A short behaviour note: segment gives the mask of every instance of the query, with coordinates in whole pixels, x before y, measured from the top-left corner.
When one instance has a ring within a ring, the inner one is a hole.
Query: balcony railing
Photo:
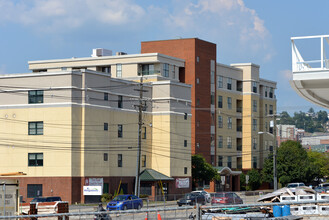
[[[160,70],[147,70],[143,71],[139,71],[138,74],[139,76],[144,75],[160,75],[161,74]]]

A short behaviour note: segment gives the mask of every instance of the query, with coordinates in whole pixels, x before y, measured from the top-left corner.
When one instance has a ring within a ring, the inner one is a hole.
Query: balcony
[[[329,35],[320,35],[318,36],[295,37],[291,38],[292,48],[292,64],[293,80],[291,81],[291,85],[298,94],[307,100],[311,102],[321,106],[325,108],[329,108],[329,98],[327,94],[329,93],[329,59],[327,59],[328,55],[325,50],[326,46],[328,52],[329,39]],[[307,54],[300,54],[299,49],[302,51],[311,51]],[[311,58],[308,60],[304,60],[303,55]],[[312,58],[315,53],[316,59]],[[318,47],[320,49],[318,52]]]
[[[159,70],[148,70],[144,71],[138,71],[138,74],[139,76],[144,75],[142,76],[147,75],[161,75],[161,71]]]

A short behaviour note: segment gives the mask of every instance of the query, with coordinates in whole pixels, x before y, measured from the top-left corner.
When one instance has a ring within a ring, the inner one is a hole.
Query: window
[[[257,82],[252,82],[252,89],[253,93],[257,93]]]
[[[122,64],[116,64],[116,76],[117,78],[121,78],[122,76]]]
[[[253,112],[257,112],[257,100],[253,100]]]
[[[268,87],[265,87],[265,97],[267,97],[268,93]]]
[[[270,88],[269,97],[272,98],[273,98],[274,94],[274,89],[272,88]]]
[[[223,157],[222,156],[218,156],[218,165],[219,167],[223,166]]]
[[[227,81],[227,88],[228,90],[232,90],[232,78],[228,78]]]
[[[29,198],[42,197],[43,193],[42,195],[42,184],[27,184],[27,198]]]
[[[142,139],[146,139],[147,135],[146,134],[146,127],[142,127]]]
[[[217,84],[218,88],[223,88],[223,76],[218,76],[217,79]]]
[[[257,129],[257,119],[253,119],[253,131],[256,131]]]
[[[214,159],[215,161],[215,156],[213,155],[211,155],[211,165],[214,166],[215,165],[214,162],[215,162]]]
[[[222,128],[223,126],[223,120],[222,116],[218,116],[218,128]]]
[[[265,116],[266,116],[268,111],[267,106],[267,104],[265,104]]]
[[[62,72],[63,71],[66,71],[67,69],[67,67],[61,67]]]
[[[199,84],[200,82],[199,78],[196,78],[196,83]]]
[[[122,108],[123,106],[123,98],[120,94],[118,97],[118,108]]]
[[[184,174],[187,174],[188,168],[186,167],[184,167]]]
[[[154,65],[152,64],[143,64],[142,67],[142,73],[137,74],[140,75],[151,75],[155,74],[154,67]]]
[[[253,157],[253,168],[255,168],[256,170],[257,166],[257,157]]]
[[[184,113],[184,120],[187,120],[187,113]]]
[[[123,136],[123,125],[118,125],[118,138],[122,138]]]
[[[200,99],[197,99],[196,103],[198,107],[200,104]]]
[[[28,125],[28,134],[31,135],[43,135],[43,121],[38,121],[40,122],[29,122]]]
[[[199,64],[200,59],[198,55],[196,58],[197,63],[198,62]]]
[[[104,93],[104,100],[108,101],[108,93]]]
[[[228,125],[228,129],[232,129],[232,117],[228,117],[227,124],[228,122],[227,127]]]
[[[28,153],[28,166],[43,166],[43,153]]]
[[[227,160],[228,158],[227,165],[230,169],[231,167],[232,169],[232,158],[233,157],[229,156],[228,156]]]
[[[107,73],[111,73],[111,66],[105,66],[101,67],[101,72]]]
[[[142,155],[142,167],[146,167],[146,155]]]
[[[184,147],[187,147],[187,140],[184,140]]]
[[[265,122],[265,131],[268,132],[268,122]]]
[[[211,96],[211,103],[209,104],[214,105],[215,103],[215,95],[212,91]]]
[[[227,148],[232,148],[232,137],[227,137]]]
[[[108,131],[108,123],[104,123],[104,131]]]
[[[257,149],[257,139],[255,138],[254,137],[252,143],[253,141],[253,149]]]
[[[122,162],[123,157],[122,159],[122,154],[118,154],[118,167],[122,167],[122,164],[123,160]]]
[[[227,97],[227,105],[228,109],[232,109],[232,98],[231,97]]]
[[[200,148],[200,144],[198,143],[196,143],[196,147],[199,148]]]
[[[169,77],[169,64],[165,63],[163,65],[163,76],[165,77]]]
[[[43,103],[43,90],[35,90],[33,91],[28,91],[28,103],[30,104],[34,104]]]
[[[223,106],[223,97],[222,96],[218,96],[218,108],[222,108]]]
[[[223,136],[218,136],[218,148],[223,148]]]
[[[108,153],[104,153],[103,157],[104,161],[108,161]]]
[[[272,115],[273,115],[273,105],[269,105],[269,114]]]

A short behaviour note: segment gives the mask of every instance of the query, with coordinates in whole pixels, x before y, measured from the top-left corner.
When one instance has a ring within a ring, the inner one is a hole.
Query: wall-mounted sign
[[[102,186],[83,186],[83,195],[102,195]]]
[[[83,185],[88,186],[103,186],[103,178],[85,178],[85,184]]]
[[[176,181],[176,188],[189,188],[189,178],[177,178]]]

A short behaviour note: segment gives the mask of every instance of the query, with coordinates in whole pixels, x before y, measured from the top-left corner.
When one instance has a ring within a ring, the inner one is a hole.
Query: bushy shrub
[[[112,200],[112,195],[113,194],[105,193],[101,195],[101,202],[106,203]]]

